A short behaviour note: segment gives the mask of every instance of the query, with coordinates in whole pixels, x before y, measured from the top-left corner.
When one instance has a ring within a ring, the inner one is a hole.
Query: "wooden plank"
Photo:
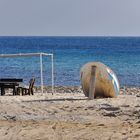
[[[89,99],[91,99],[89,100],[94,99],[95,92],[96,80],[96,69],[97,67],[96,66],[92,66],[91,69],[91,75],[90,79],[89,92]]]
[[[21,79],[13,78],[1,78],[0,81],[2,83],[7,83],[5,82],[9,83],[12,82],[10,83],[23,82],[23,79],[19,78]]]

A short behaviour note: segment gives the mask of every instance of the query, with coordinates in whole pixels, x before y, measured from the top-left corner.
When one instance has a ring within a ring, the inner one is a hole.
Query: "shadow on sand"
[[[88,98],[80,99],[66,98],[61,98],[59,99],[48,99],[40,100],[36,100],[24,101],[21,102],[47,102],[60,101],[77,101],[84,100],[88,100]]]

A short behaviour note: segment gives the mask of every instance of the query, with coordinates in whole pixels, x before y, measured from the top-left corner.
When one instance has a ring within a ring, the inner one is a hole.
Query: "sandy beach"
[[[51,93],[41,94],[37,93],[33,96],[0,96],[0,140],[17,140],[15,139],[23,140],[27,140],[31,139],[36,140],[80,140],[78,139],[87,140],[91,140],[95,139],[99,140],[126,139],[133,139],[140,140],[140,88],[125,88],[127,87],[121,88],[120,95],[116,98],[109,98],[89,100],[84,95],[79,87],[64,88],[63,87],[59,88],[56,88],[56,92],[53,96]]]

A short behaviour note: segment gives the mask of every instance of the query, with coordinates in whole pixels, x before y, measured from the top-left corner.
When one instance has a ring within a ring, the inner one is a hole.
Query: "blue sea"
[[[5,54],[28,53],[37,53],[35,52],[53,53],[54,55],[55,81],[55,85],[63,85],[67,86],[80,85],[80,78],[79,73],[81,68],[85,63],[93,61],[98,61],[102,62],[111,68],[117,75],[121,86],[140,86],[140,37],[0,37],[0,54]],[[40,85],[40,72],[39,57],[20,57],[16,58],[0,58],[0,78],[12,78],[10,77],[19,78],[24,78],[24,83],[28,83],[29,79],[32,77],[36,77],[36,84]],[[45,85],[51,85],[51,59],[48,57],[43,57],[43,71],[44,81]]]

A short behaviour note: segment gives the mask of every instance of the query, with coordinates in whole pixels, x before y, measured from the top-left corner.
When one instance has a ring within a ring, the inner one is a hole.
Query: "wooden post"
[[[96,66],[92,66],[91,69],[91,75],[90,79],[89,92],[89,98],[90,100],[94,99],[95,93],[96,79]]]

